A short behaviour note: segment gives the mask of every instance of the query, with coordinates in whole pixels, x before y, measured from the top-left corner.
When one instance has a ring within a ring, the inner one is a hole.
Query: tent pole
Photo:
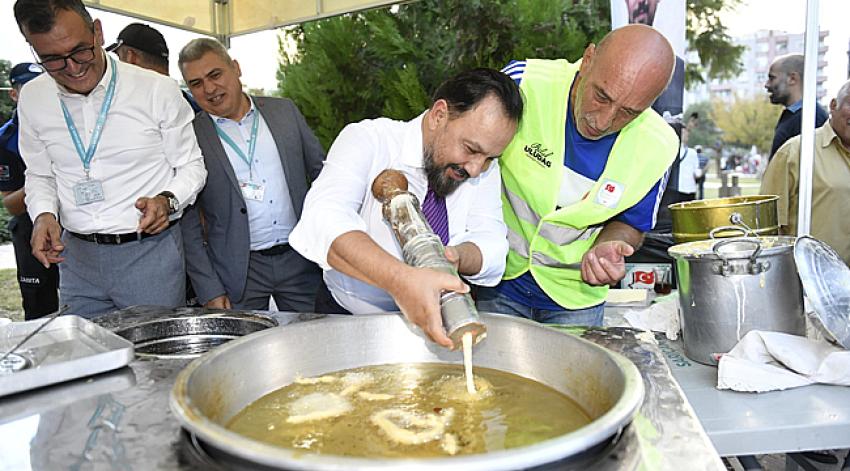
[[[811,233],[811,214],[813,163],[815,140],[815,109],[817,82],[817,69],[819,38],[818,18],[819,14],[819,0],[807,0],[806,22],[804,79],[801,136],[801,149],[799,175],[799,187],[797,236],[807,235]]]
[[[225,47],[229,49],[232,30],[231,17],[231,9],[230,0],[214,0],[215,16],[216,22],[215,20],[214,32],[216,39],[220,41]]]

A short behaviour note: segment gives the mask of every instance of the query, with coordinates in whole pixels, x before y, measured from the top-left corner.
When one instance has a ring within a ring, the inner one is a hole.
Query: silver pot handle
[[[723,231],[738,231],[742,233],[740,237],[744,237],[752,231],[747,228],[739,226],[719,226],[710,230],[709,235],[709,239],[717,239],[716,234]]]
[[[712,246],[712,252],[722,261],[719,270],[721,275],[726,276],[735,273],[730,265],[727,257],[718,250],[722,247],[734,243],[746,243],[753,244],[755,247],[749,258],[749,262],[747,271],[751,274],[759,274],[769,269],[770,263],[766,261],[759,263],[757,259],[762,250],[762,245],[760,239],[746,238],[739,237],[739,238],[724,239],[716,243]]]

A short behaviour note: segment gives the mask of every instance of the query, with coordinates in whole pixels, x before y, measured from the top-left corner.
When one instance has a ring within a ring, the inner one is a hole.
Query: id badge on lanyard
[[[105,200],[102,181],[90,178],[90,165],[100,140],[107,115],[114,97],[117,78],[117,73],[115,59],[110,56],[111,70],[111,75],[104,100],[87,149],[83,145],[80,135],[66,106],[60,99],[60,103],[68,131],[73,142],[77,153],[83,165],[86,175],[85,179],[79,181],[73,187],[75,202],[78,206],[81,206]]]
[[[246,200],[263,201],[264,197],[264,193],[265,189],[263,185],[251,182],[240,181],[239,185],[243,196]]]
[[[105,200],[102,183],[100,180],[92,179],[83,179],[73,186],[75,202],[78,206],[81,206]]]
[[[220,137],[240,158],[244,162],[248,165],[249,171],[249,181],[240,181],[239,186],[244,200],[263,201],[265,189],[263,184],[253,183],[253,170],[252,165],[255,152],[260,118],[259,113],[255,111],[254,120],[252,124],[251,133],[248,143],[247,155],[233,140],[229,135],[227,135],[215,122],[216,132]]]

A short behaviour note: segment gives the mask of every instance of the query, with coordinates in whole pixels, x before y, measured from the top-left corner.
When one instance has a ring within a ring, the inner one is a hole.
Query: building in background
[[[712,80],[706,83],[697,85],[685,92],[685,103],[689,104],[716,99],[731,101],[736,97],[749,98],[766,95],[764,87],[770,65],[776,57],[792,53],[804,53],[805,33],[790,33],[774,30],[760,30],[753,34],[733,39],[736,44],[745,46],[747,50],[741,55],[742,71],[736,78],[725,80]],[[817,99],[821,102],[827,93],[825,85],[827,78],[825,70],[827,63],[825,56],[828,49],[826,41],[830,31],[821,31],[818,44],[817,81]],[[699,61],[694,52],[688,57],[688,61]],[[850,67],[847,74],[850,75]]]

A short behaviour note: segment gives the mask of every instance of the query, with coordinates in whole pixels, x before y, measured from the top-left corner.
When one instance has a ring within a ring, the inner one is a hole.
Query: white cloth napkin
[[[850,352],[827,343],[810,340],[805,337],[776,332],[749,331],[731,351],[719,359],[717,388],[751,392],[762,392],[785,389],[819,383],[850,386]]]
[[[680,323],[678,310],[679,306],[678,300],[678,296],[673,295],[662,298],[657,298],[655,302],[648,307],[639,309],[632,309],[624,313],[623,316],[632,327],[648,331],[659,332],[663,332],[669,340],[677,340],[680,329]]]

